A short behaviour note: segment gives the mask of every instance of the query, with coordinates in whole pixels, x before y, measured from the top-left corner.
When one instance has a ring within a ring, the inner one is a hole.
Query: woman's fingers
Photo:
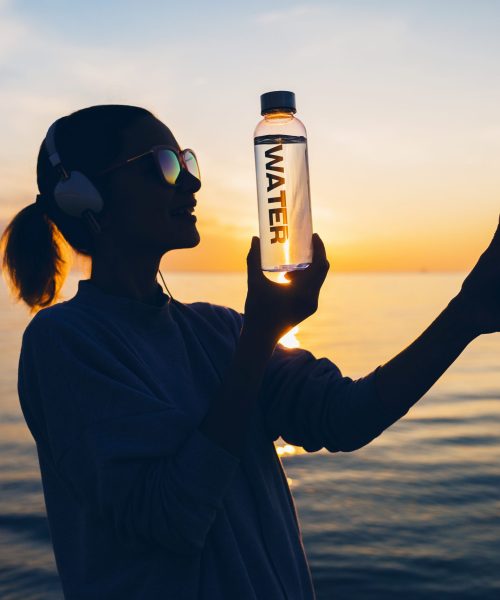
[[[325,247],[319,235],[315,234],[312,239],[313,249],[313,259],[311,265],[305,269],[285,273],[285,277],[291,285],[282,285],[269,279],[262,270],[261,262],[260,241],[258,237],[253,236],[247,258],[248,280],[248,292],[245,307],[245,312],[258,322],[290,327],[300,322],[315,312],[318,305],[318,296],[329,267]]]
[[[315,232],[312,237],[313,255],[313,259],[311,265],[305,269],[286,272],[285,277],[288,281],[297,285],[303,285],[316,287],[317,285],[321,286],[328,272],[330,265],[326,255],[326,248],[320,236]],[[256,284],[265,281],[269,281],[262,271],[261,262],[260,242],[259,237],[253,235],[250,249],[247,256],[248,282]]]
[[[313,253],[313,259],[311,265],[303,270],[291,271],[287,273],[287,279],[297,285],[303,285],[309,288],[313,288],[320,287],[324,281],[328,272],[330,265],[326,255],[326,249],[323,242],[318,234],[314,233],[312,237]]]
[[[313,249],[313,261],[312,265],[322,271],[328,271],[330,265],[327,258],[325,245],[319,235],[320,234],[314,233],[312,237]]]

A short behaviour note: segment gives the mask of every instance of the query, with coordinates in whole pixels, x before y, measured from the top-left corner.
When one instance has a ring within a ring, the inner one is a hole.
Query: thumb
[[[255,260],[258,254],[260,258],[260,250],[259,237],[257,236],[252,236],[249,250],[247,254],[247,263],[252,264]]]
[[[249,281],[256,281],[264,277],[261,266],[261,262],[260,241],[258,236],[252,236],[251,245],[249,251],[247,255],[247,265],[248,277]]]

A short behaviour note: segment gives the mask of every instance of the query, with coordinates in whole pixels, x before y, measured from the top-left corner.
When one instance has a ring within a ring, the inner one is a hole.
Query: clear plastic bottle
[[[302,122],[293,115],[296,111],[294,93],[287,91],[273,91],[261,95],[261,113],[264,118],[258,123],[254,133],[254,143],[257,185],[260,241],[262,270],[267,271],[289,271],[308,268],[312,260],[312,224],[306,129]]]

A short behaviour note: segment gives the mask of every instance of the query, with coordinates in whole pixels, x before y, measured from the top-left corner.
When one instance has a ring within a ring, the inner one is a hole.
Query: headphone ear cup
[[[103,201],[99,192],[92,182],[82,173],[78,171],[72,171],[67,179],[60,181],[56,186],[54,192],[54,197],[57,204],[62,211],[71,216],[80,218],[85,210],[90,210],[96,213],[100,213],[103,208]]]

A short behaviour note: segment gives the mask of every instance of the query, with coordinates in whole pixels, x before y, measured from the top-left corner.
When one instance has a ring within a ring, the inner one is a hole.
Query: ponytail
[[[71,249],[57,227],[34,202],[19,211],[6,227],[0,240],[0,250],[2,254],[2,266],[3,274],[11,293],[17,301],[22,300],[29,307],[31,315],[55,303],[58,299],[60,291],[71,265]]]

